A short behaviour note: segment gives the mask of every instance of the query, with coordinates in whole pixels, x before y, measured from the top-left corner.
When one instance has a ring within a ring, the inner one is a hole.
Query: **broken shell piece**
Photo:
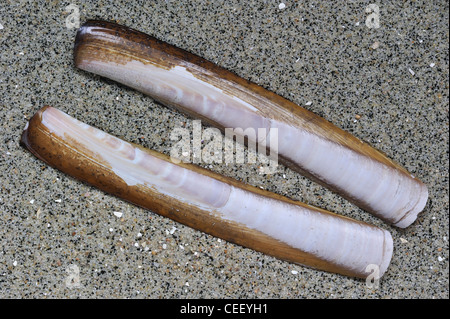
[[[46,106],[36,113],[23,133],[21,141],[32,153],[50,165],[76,178],[133,203],[196,229],[224,239],[285,260],[328,271],[353,276],[364,277],[368,275],[365,270],[368,265],[376,265],[379,269],[380,276],[386,271],[391,259],[393,247],[392,237],[388,231],[344,217],[250,186],[190,164],[175,164],[167,156],[124,141],[79,121],[54,108]]]
[[[247,136],[249,143],[258,143],[278,153],[280,162],[333,190],[365,210],[398,227],[406,227],[415,221],[419,212],[425,207],[428,196],[427,187],[403,168],[369,145],[307,110],[206,60],[140,32],[112,23],[101,21],[88,21],[78,30],[74,52],[75,65],[79,68],[116,81],[145,93],[162,103],[176,108],[196,118],[200,118],[220,128],[241,128],[244,133],[248,127],[256,131],[268,132],[272,129],[278,129],[277,148],[265,135]]]

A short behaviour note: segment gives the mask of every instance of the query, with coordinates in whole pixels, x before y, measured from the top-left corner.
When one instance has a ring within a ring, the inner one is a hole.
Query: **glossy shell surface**
[[[267,192],[244,184],[190,164],[176,164],[164,155],[121,140],[75,119],[57,109],[47,106],[37,112],[26,126],[22,136],[22,143],[36,156],[52,166],[78,179],[131,202],[194,228],[224,239],[274,256],[278,258],[320,269],[352,276],[367,277],[366,266],[375,264],[380,271],[380,276],[386,271],[390,262],[393,248],[392,237],[388,231]]]
[[[301,107],[208,61],[142,33],[116,24],[100,21],[88,21],[80,29],[77,35],[74,56],[75,65],[84,70],[106,77],[143,92],[164,104],[178,109],[194,117],[199,118],[223,130],[227,128],[253,128],[256,133],[260,127],[265,133],[274,128],[278,129],[277,151],[281,162],[313,179],[378,217],[398,227],[407,227],[416,220],[418,213],[424,209],[428,196],[427,187],[403,168],[366,143]],[[254,142],[273,148],[266,135],[255,134]]]

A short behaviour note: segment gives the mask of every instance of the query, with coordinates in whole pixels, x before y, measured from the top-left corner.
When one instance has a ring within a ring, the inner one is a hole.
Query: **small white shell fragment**
[[[309,101],[304,104],[307,106],[313,105],[311,104],[314,102],[311,101]]]
[[[60,199],[53,200],[57,203],[61,203],[63,201],[61,199]]]
[[[174,225],[171,230],[169,232],[170,234],[174,234],[174,233],[177,229]]]
[[[291,273],[295,275],[298,274],[298,271],[294,270],[292,270]]]
[[[13,264],[14,267],[17,266],[18,262],[17,264],[17,261],[14,261]]]
[[[280,10],[284,9],[286,6],[284,3],[280,3],[278,7],[279,7]]]
[[[32,201],[31,199],[29,203],[31,204],[34,204],[34,200],[35,201],[33,198]]]
[[[0,23],[0,30],[4,29],[3,25]]]
[[[431,63],[430,66],[432,69],[435,65],[435,63]]]
[[[167,247],[166,243],[165,245],[164,243],[162,246],[163,249],[166,249]]]
[[[441,262],[444,260],[441,256],[438,256],[438,261]]]
[[[121,218],[123,215],[123,213],[121,212],[113,212],[113,213],[116,217]]]
[[[408,241],[406,239],[402,238],[400,238],[401,243],[408,243]]]
[[[415,72],[410,68],[407,70],[411,73],[410,74],[414,76],[415,74]]]

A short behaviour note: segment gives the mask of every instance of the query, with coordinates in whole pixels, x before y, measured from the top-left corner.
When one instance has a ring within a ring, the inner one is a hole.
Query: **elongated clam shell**
[[[249,186],[190,164],[174,164],[167,156],[126,142],[81,122],[54,108],[47,106],[36,113],[25,127],[21,141],[32,153],[50,165],[74,177],[131,202],[194,228],[224,239],[274,256],[278,258],[320,269],[352,276],[363,277],[369,275],[365,271],[368,265],[378,265],[380,277],[386,270],[391,260],[393,248],[392,238],[389,232],[380,228],[347,218]]]
[[[428,196],[427,186],[380,152],[348,133],[336,127],[322,118],[267,90],[205,60],[140,32],[111,23],[99,21],[88,21],[78,31],[74,53],[75,65],[81,69],[101,75],[146,93],[162,103],[171,106],[220,128],[254,128],[278,129],[278,153],[281,162],[326,186],[371,213],[398,227],[406,227],[413,223],[426,204]],[[270,147],[265,136],[256,136],[256,141]]]

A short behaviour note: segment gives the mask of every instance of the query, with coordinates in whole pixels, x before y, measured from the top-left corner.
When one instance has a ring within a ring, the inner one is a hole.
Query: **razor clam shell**
[[[78,179],[126,200],[199,230],[249,248],[289,261],[311,267],[350,276],[365,277],[369,274],[365,272],[367,265],[378,265],[381,277],[385,272],[391,260],[393,249],[392,237],[388,231],[280,196],[233,180],[191,164],[176,164],[164,155],[121,140],[75,119],[57,109],[47,106],[36,113],[28,123],[22,135],[21,143],[39,158],[54,167]]]
[[[301,107],[208,61],[142,33],[116,24],[100,21],[87,21],[77,33],[74,55],[75,65],[79,68],[109,78],[147,94],[162,103],[176,108],[196,118],[200,118],[221,129],[230,128],[253,128],[256,132],[258,128],[278,129],[278,153],[280,162],[324,185],[365,210],[396,226],[404,228],[413,223],[426,204],[428,196],[427,187],[403,168],[369,145]],[[265,136],[257,136],[255,142],[271,147]]]

